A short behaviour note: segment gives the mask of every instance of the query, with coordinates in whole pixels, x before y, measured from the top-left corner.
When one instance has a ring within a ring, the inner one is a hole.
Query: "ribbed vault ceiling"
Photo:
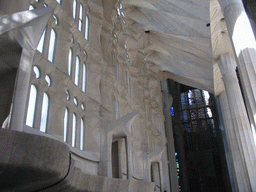
[[[203,89],[213,92],[214,88],[213,83],[213,59],[211,39],[211,27],[206,25],[210,22],[210,0],[126,0],[122,0],[123,9],[122,9],[127,19],[128,31],[130,36],[134,36],[130,40],[130,44],[134,41],[139,41],[140,33],[144,33],[144,31],[149,30],[148,37],[148,43],[141,49],[145,55],[145,60],[152,62],[159,66],[162,71],[167,71],[171,73],[173,79],[181,83]]]

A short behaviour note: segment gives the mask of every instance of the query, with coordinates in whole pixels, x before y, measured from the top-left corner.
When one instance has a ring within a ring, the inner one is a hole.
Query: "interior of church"
[[[256,191],[256,45],[255,39],[256,29],[256,2],[252,0],[77,0],[0,0],[0,190],[4,192],[24,191],[109,192],[154,192],[251,192]]]

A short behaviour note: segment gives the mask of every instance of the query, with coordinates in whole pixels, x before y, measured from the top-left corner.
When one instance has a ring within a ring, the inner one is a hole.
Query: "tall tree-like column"
[[[231,118],[233,123],[233,131],[234,135],[232,134],[229,135],[232,142],[238,143],[238,149],[235,148],[235,146],[230,146],[231,148],[232,154],[234,154],[233,160],[236,168],[236,174],[239,175],[241,174],[241,177],[248,177],[248,183],[243,183],[244,186],[238,191],[256,191],[256,149],[254,141],[252,134],[252,130],[247,115],[245,106],[243,100],[235,70],[236,64],[234,58],[229,54],[224,54],[226,55],[221,55],[218,61],[219,66],[222,74],[225,86],[228,103],[231,114]]]
[[[225,149],[226,157],[228,165],[231,186],[233,192],[240,191],[246,191],[247,189],[248,182],[249,180],[247,172],[245,170],[247,169],[244,162],[244,159],[240,153],[237,141],[235,137],[235,131],[233,127],[233,124],[230,111],[226,93],[226,91],[224,91],[218,96],[221,107],[222,117],[223,117],[224,129],[223,139],[226,141],[226,145],[224,145]]]
[[[242,0],[219,0],[220,5],[221,5],[224,16],[227,26],[229,34],[232,40],[233,46],[235,50],[236,55],[238,59],[238,67],[244,91],[245,99],[248,111],[249,117],[253,126],[253,133],[255,136],[256,120],[256,46],[254,33],[247,15],[243,6]]]

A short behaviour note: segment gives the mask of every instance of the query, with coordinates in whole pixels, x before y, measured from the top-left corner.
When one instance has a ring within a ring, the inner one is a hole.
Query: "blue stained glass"
[[[174,116],[174,108],[173,107],[169,108],[171,109],[171,116]]]

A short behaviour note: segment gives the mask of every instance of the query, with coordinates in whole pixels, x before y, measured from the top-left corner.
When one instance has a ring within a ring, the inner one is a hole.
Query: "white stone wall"
[[[119,155],[121,160],[120,169],[124,178],[151,181],[151,162],[159,161],[163,189],[169,189],[167,167],[167,160],[165,147],[166,141],[164,130],[164,121],[162,105],[162,95],[160,87],[159,68],[153,64],[144,60],[145,56],[142,51],[144,44],[148,43],[148,38],[144,32],[135,40],[126,27],[127,20],[121,11],[120,2],[108,1],[87,1],[77,0],[77,6],[76,19],[73,19],[73,0],[62,0],[61,6],[54,0],[31,0],[31,4],[36,8],[44,7],[44,3],[54,8],[54,14],[59,23],[52,17],[48,24],[46,32],[43,52],[36,51],[33,65],[38,67],[40,74],[39,78],[32,72],[31,83],[37,87],[37,96],[33,128],[39,131],[42,118],[43,93],[47,93],[49,97],[49,107],[48,111],[46,133],[53,136],[60,141],[67,142],[76,158],[75,166],[87,173],[112,177],[111,160],[111,145],[114,140],[122,140]],[[89,19],[89,39],[84,38],[85,29],[79,31],[78,26],[80,2],[84,9],[83,19],[87,15]],[[48,53],[51,29],[56,30],[56,42],[53,63],[48,60]],[[76,59],[78,55],[80,62],[80,75],[76,86]],[[86,91],[83,90],[83,64],[86,64]],[[68,116],[66,138],[64,138],[65,114],[67,108]],[[84,123],[84,141],[81,146],[81,118]],[[72,68],[69,70],[69,52],[72,48]],[[73,113],[76,117],[76,131],[73,130]],[[50,86],[45,80],[47,74],[51,80]],[[126,138],[124,146],[122,138]],[[74,132],[76,138],[74,143]],[[80,146],[84,147],[80,151]]]

